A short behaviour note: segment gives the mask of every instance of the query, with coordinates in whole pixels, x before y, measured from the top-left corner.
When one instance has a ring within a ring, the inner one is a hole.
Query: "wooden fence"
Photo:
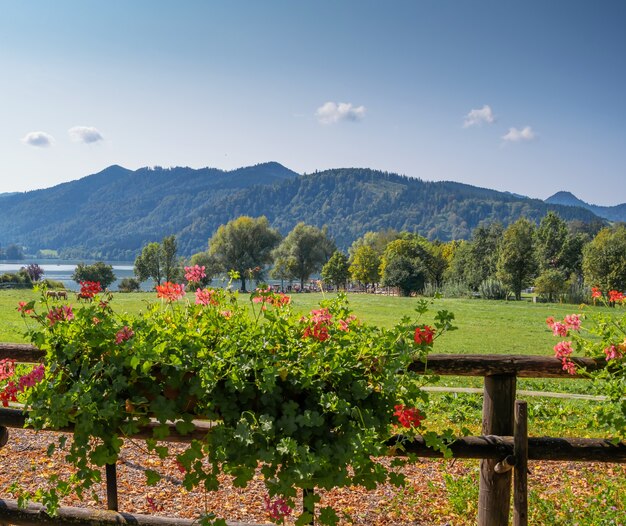
[[[509,524],[512,481],[513,485],[513,522],[515,526],[527,525],[527,460],[626,463],[626,442],[617,443],[608,439],[528,437],[526,402],[516,400],[516,381],[517,377],[556,378],[576,378],[563,371],[560,360],[551,357],[512,355],[430,355],[427,364],[417,361],[408,369],[414,373],[484,377],[484,394],[482,424],[482,435],[461,438],[449,445],[454,458],[480,458],[480,481],[478,511],[478,526],[504,526]],[[13,500],[0,500],[0,523],[28,526],[43,524],[69,524],[87,526],[118,524],[189,526],[195,522],[190,520],[123,513],[118,512],[117,498],[116,465],[108,465],[106,469],[108,511],[102,511],[62,506],[56,519],[49,517],[40,505],[32,504],[25,509],[19,509]],[[44,356],[41,351],[27,344],[0,344],[0,359],[7,358],[26,363],[41,362]],[[0,409],[0,448],[9,438],[7,428],[23,427],[27,416],[20,409]],[[208,422],[196,421],[196,429],[190,434],[180,435],[172,425],[168,441],[185,442],[204,437],[211,427]],[[406,451],[422,457],[442,457],[441,453],[428,448],[422,437],[402,443]],[[605,366],[605,362],[582,358],[574,358],[576,365],[589,370],[596,370]],[[136,438],[152,438],[152,429],[148,427],[137,433]],[[229,522],[233,526],[254,526],[250,524]],[[70,428],[61,431],[71,432]]]

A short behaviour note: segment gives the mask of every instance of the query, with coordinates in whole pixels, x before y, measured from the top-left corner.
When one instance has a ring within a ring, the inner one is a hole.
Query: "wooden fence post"
[[[478,512],[478,526],[508,526],[511,489],[511,470],[498,474],[495,469],[498,459],[482,459],[480,463],[480,478]],[[482,430],[483,435],[513,436],[514,420],[514,406],[516,386],[516,375],[494,375],[492,376],[485,376]]]
[[[527,403],[524,401],[515,401],[515,408],[514,450],[514,455],[516,460],[514,474],[514,526],[527,526],[528,521],[527,480],[528,466],[528,444],[527,421]]]
[[[118,511],[118,506],[117,475],[116,464],[115,463],[111,464],[106,464],[106,481],[107,503],[107,510]]]

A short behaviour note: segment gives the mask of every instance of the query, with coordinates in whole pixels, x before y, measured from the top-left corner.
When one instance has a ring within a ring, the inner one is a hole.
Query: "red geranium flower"
[[[429,325],[425,325],[422,327],[418,327],[415,329],[414,340],[417,345],[425,344],[429,345],[432,344],[435,332]]]

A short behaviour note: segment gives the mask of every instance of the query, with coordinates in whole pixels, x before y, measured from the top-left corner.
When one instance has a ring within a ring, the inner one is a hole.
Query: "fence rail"
[[[571,375],[562,370],[562,363],[556,358],[540,356],[512,355],[461,355],[439,354],[429,356],[427,362],[416,361],[408,369],[414,373],[484,377],[484,390],[482,435],[460,438],[449,444],[453,457],[480,459],[481,467],[478,512],[478,526],[504,526],[509,524],[512,471],[515,475],[513,490],[514,511],[513,518],[515,526],[527,526],[527,460],[626,463],[626,443],[605,439],[545,437],[528,437],[526,403],[516,400],[516,378],[521,377],[552,378],[576,378],[582,375]],[[13,500],[0,500],[0,521],[19,525],[52,524],[124,524],[185,526],[192,523],[182,519],[134,515],[77,508],[62,508],[58,519],[49,518],[41,506],[32,505],[25,510],[18,510]],[[422,436],[409,440],[398,435],[388,442],[390,455],[403,455],[408,453],[431,458],[441,457],[442,453],[427,447]],[[36,363],[44,360],[45,353],[29,344],[0,343],[0,359],[9,358],[25,363]],[[7,428],[22,428],[28,415],[23,409],[0,409],[0,448],[8,438]],[[167,440],[173,442],[188,442],[194,439],[201,439],[211,432],[212,423],[196,419],[194,431],[182,436],[172,424]],[[117,511],[117,490],[115,476],[115,465],[107,466],[107,492],[108,508]],[[589,370],[598,370],[607,365],[605,361],[586,358],[575,358],[576,365]],[[134,438],[151,438],[153,426],[147,425],[136,434]],[[230,522],[234,526],[254,526],[249,524]],[[59,431],[72,433],[72,426]]]

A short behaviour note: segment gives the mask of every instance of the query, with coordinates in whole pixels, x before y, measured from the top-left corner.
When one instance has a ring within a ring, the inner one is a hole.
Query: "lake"
[[[21,268],[33,263],[37,263],[44,271],[43,279],[50,279],[62,282],[67,290],[78,290],[80,287],[71,277],[78,263],[92,264],[96,261],[74,260],[32,259],[26,259],[17,261],[4,261],[0,263],[0,274],[18,272]],[[105,262],[113,267],[113,271],[117,279],[109,288],[111,290],[117,290],[120,279],[134,277],[133,267],[134,269],[134,262]],[[153,286],[152,280],[142,283],[142,290],[151,290]]]

